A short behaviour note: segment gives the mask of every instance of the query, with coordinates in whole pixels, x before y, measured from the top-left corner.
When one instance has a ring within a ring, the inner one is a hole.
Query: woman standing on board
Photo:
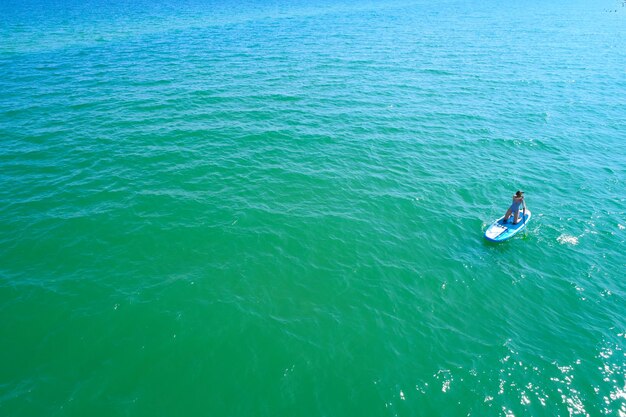
[[[524,200],[524,195],[523,197],[524,192],[518,190],[513,197],[513,201],[511,205],[504,216],[503,223],[506,223],[512,214],[514,214],[514,224],[519,223],[519,212],[520,206],[523,206],[523,210],[526,211],[526,206]]]

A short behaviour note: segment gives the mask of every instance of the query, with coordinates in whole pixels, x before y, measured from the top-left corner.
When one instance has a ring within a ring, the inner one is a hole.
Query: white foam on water
[[[566,234],[561,234],[557,239],[558,242],[562,244],[566,244],[577,245],[579,242],[578,237]]]

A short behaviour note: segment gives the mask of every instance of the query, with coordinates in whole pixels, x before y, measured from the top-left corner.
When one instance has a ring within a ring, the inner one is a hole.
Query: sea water
[[[4,416],[545,416],[626,414],[626,283],[625,279],[626,79],[626,9],[619,1],[373,1],[311,0],[190,1],[1,0],[0,17],[0,414]],[[523,190],[533,217],[525,232],[503,244],[489,244],[482,236],[488,224],[503,215],[517,189]]]

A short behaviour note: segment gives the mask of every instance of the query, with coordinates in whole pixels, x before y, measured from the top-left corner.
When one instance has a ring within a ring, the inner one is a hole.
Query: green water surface
[[[0,3],[0,342],[0,416],[510,416],[625,415],[626,317],[624,188],[626,167],[626,9],[614,1],[535,2],[395,1],[354,3],[337,1],[158,2],[32,0]],[[533,216],[526,232],[503,244],[490,244],[482,238],[486,226],[505,212],[516,189],[523,189]]]

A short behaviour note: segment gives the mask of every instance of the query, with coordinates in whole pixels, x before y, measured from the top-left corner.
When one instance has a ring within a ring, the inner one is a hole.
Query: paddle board
[[[512,214],[506,223],[503,222],[504,216],[497,220],[486,229],[485,234],[485,238],[490,241],[495,242],[501,242],[509,239],[525,228],[531,217],[531,212],[527,209],[524,215],[522,209],[520,212],[519,223],[513,224],[514,217]]]

